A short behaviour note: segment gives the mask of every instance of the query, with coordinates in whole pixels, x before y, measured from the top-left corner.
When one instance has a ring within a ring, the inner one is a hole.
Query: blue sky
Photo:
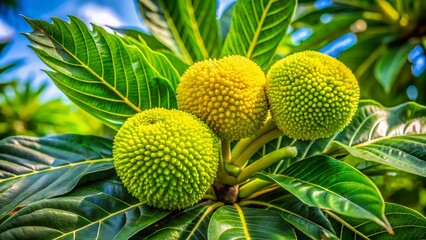
[[[39,84],[40,82],[48,79],[45,73],[39,69],[48,69],[28,46],[31,43],[20,33],[25,32],[30,32],[32,28],[18,15],[21,14],[27,17],[44,20],[48,20],[52,17],[67,19],[67,15],[71,15],[76,16],[81,19],[87,24],[92,23],[99,25],[107,25],[117,27],[130,27],[142,30],[148,30],[139,15],[137,5],[135,0],[40,0],[31,0],[29,1],[21,0],[21,7],[17,12],[12,14],[0,13],[0,41],[7,39],[12,39],[11,43],[0,57],[0,66],[11,61],[21,59],[23,60],[22,66],[2,76],[1,82],[15,77],[18,79],[34,79],[34,84]],[[224,8],[230,4],[234,0],[220,0],[217,12],[221,13]],[[61,93],[55,87],[51,87],[47,97],[61,96]]]

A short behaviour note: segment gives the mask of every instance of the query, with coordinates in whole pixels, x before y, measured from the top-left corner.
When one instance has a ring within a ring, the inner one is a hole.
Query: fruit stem
[[[221,141],[222,147],[221,146],[222,152],[222,157],[224,162],[226,163],[230,163],[231,161],[231,156],[230,141],[228,140],[223,140]]]
[[[274,139],[283,135],[283,133],[277,128],[273,128],[273,129],[267,132],[260,136],[256,139],[247,147],[245,149],[238,157],[233,159],[233,164],[237,166],[242,167],[247,164],[251,157],[263,146],[267,143]]]
[[[257,132],[255,136],[247,138],[242,139],[238,141],[232,150],[231,155],[233,159],[235,159],[239,157],[246,149],[251,143],[257,139],[262,135],[268,132],[276,127],[275,123],[271,120],[273,119],[269,115],[265,122],[265,125]]]
[[[243,169],[241,171],[238,177],[237,178],[237,183],[241,183],[245,181],[250,178],[253,174],[262,170],[266,168],[283,159],[292,158],[293,158],[297,156],[297,148],[293,146],[287,146],[274,151],[266,155],[254,162],[250,165]]]
[[[239,188],[239,192],[238,196],[240,199],[244,199],[250,196],[254,193],[258,192],[259,190],[264,188],[272,184],[271,182],[259,179],[254,179]]]
[[[230,161],[230,142],[226,140],[222,140],[221,151],[219,162],[217,177],[216,181],[220,182],[225,184],[232,185],[236,182],[236,177],[232,177],[227,171],[225,167],[226,160]]]

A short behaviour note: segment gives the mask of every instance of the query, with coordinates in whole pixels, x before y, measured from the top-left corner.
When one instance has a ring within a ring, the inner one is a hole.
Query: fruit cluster
[[[154,109],[147,110],[128,119],[118,132],[114,142],[113,153],[117,174],[131,193],[147,204],[162,209],[181,209],[194,204],[200,200],[216,178],[220,155],[220,140],[232,141],[252,136],[263,126],[269,111],[276,126],[288,137],[304,140],[311,140],[328,137],[340,131],[348,125],[357,108],[360,93],[357,80],[350,70],[341,62],[324,54],[312,51],[306,51],[291,55],[275,63],[266,76],[257,64],[242,56],[229,56],[218,60],[210,59],[195,63],[183,75],[177,89],[178,110]]]

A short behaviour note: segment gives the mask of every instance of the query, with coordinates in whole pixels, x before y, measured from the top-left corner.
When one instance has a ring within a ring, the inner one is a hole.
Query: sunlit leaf
[[[244,207],[242,208],[237,205],[231,206],[228,205],[220,208],[214,213],[210,222],[208,232],[208,238],[211,239],[289,239],[296,239],[294,231],[284,220],[281,216],[274,212],[269,210]]]
[[[45,71],[58,87],[74,102],[82,108],[113,128],[118,129],[127,118],[142,110],[157,107],[176,108],[175,89],[180,77],[168,61],[159,59],[167,59],[162,55],[154,54],[147,46],[142,49],[129,44],[117,35],[107,33],[103,28],[93,25],[93,31],[89,30],[83,22],[74,17],[70,17],[72,22],[68,23],[59,19],[53,19],[53,25],[43,21],[26,19],[34,31],[26,35],[33,44],[32,48],[37,54],[53,71]]]
[[[377,223],[389,230],[390,228],[384,215],[384,201],[378,189],[371,180],[356,169],[342,162],[326,156],[319,155],[297,162],[292,165],[281,174],[269,175],[258,173],[257,176],[264,180],[273,181],[297,197],[304,203],[308,205],[330,210],[340,214],[357,218],[368,219]]]
[[[216,1],[212,0],[187,0],[183,1],[147,0],[138,0],[139,5],[142,17],[154,36],[178,55],[188,64],[211,57],[216,57],[220,54],[221,43],[216,16]]]
[[[102,176],[101,172],[114,168],[111,153],[111,140],[93,136],[69,135],[59,135],[57,136],[40,138],[24,137],[11,137],[0,141],[0,217],[2,217],[17,207],[27,205],[38,200],[45,199],[64,194],[68,192],[74,188],[82,177],[89,175],[95,176],[97,175]]]
[[[66,195],[51,199],[39,201],[24,208],[19,211],[0,225],[0,239],[22,239],[27,238],[44,240],[45,239],[127,239],[140,230],[145,228],[166,216],[170,212],[150,208],[141,202],[131,196],[120,182],[112,180],[108,180],[79,188]]]
[[[236,3],[233,13],[230,29],[225,41],[221,56],[231,55],[234,54],[246,56],[261,66],[262,69],[267,69],[279,43],[285,34],[296,6],[296,0],[271,0],[259,1],[241,0]]]

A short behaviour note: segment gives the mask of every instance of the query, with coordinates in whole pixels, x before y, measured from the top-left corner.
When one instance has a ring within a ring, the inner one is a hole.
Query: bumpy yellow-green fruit
[[[327,55],[313,51],[305,51],[290,55],[274,64],[270,69],[267,75],[267,83],[266,90],[272,116],[274,121],[280,130],[289,137],[304,140],[312,140],[320,138],[328,137],[340,131],[349,124],[357,109],[360,92],[357,80],[349,68],[339,61]]]
[[[128,119],[119,130],[114,140],[113,151],[114,164],[117,173],[124,185],[132,195],[151,206],[162,209],[181,209],[192,205],[198,202],[213,183],[217,173],[220,141],[208,126],[193,115],[177,110],[169,110],[156,108],[141,112]]]
[[[257,64],[247,58],[241,56],[233,55],[218,60],[214,59],[205,60],[194,64],[183,74],[177,89],[177,100],[179,109],[193,114],[199,117],[211,127],[222,139],[235,140],[251,136],[263,125],[266,117],[268,107],[264,88],[266,83],[265,75]]]

